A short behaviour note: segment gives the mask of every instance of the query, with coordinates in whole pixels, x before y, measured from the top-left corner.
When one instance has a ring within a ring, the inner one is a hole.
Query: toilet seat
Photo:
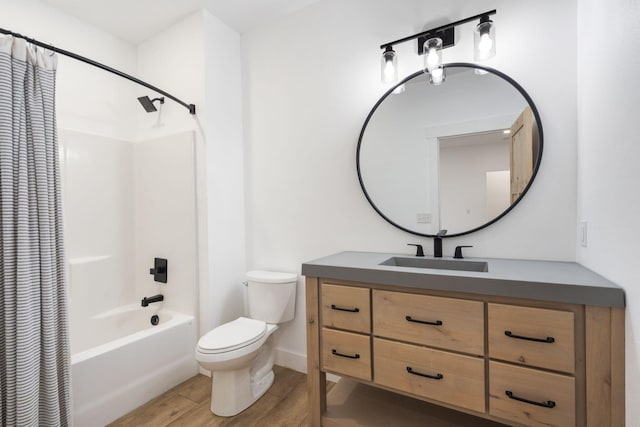
[[[214,329],[203,336],[198,342],[197,350],[203,354],[217,354],[230,352],[248,346],[264,337],[267,332],[267,324],[263,321],[251,319],[244,317],[239,317],[238,319],[219,326]]]

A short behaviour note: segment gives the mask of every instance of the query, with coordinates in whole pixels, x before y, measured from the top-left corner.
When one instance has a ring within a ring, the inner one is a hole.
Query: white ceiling
[[[52,6],[136,45],[198,9],[205,8],[239,33],[243,33],[262,24],[314,3],[320,0],[107,0],[42,0]]]

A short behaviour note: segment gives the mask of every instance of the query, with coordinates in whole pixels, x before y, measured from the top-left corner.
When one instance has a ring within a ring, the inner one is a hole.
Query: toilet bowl
[[[196,348],[195,356],[201,367],[212,372],[212,391],[211,410],[214,414],[222,416],[233,416],[248,408],[268,390],[274,380],[273,366],[276,354],[269,339],[278,328],[277,324],[292,320],[294,316],[295,294],[297,275],[288,273],[279,273],[264,271],[247,272],[248,301],[249,317],[241,317],[217,327],[201,337]]]

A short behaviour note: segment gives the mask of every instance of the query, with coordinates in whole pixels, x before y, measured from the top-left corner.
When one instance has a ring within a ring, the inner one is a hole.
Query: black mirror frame
[[[453,63],[443,64],[443,69],[456,67],[476,69],[480,69],[496,75],[507,81],[523,96],[530,106],[534,116],[535,123],[538,129],[538,155],[533,167],[531,178],[518,198],[506,209],[502,213],[486,223],[469,230],[445,235],[444,238],[461,236],[475,232],[491,225],[501,219],[515,207],[526,194],[534,181],[539,169],[542,160],[543,146],[543,130],[538,110],[533,101],[529,95],[522,86],[509,76],[496,69],[476,64],[459,62],[461,63]],[[414,78],[425,72],[421,70],[408,76],[387,91],[376,103],[368,115],[362,127],[359,137],[356,152],[356,166],[358,178],[361,188],[368,202],[379,215],[386,221],[392,225],[402,230],[414,235],[433,238],[436,234],[426,234],[411,230],[396,223],[389,218],[378,208],[369,195],[364,184],[361,172],[360,163],[360,152],[362,141],[367,125],[381,103],[398,87],[404,84]]]

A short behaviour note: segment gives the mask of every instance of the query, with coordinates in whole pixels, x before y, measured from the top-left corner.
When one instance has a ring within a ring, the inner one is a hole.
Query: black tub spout
[[[164,300],[164,296],[162,294],[158,294],[150,297],[144,297],[141,301],[141,303],[142,307],[146,307],[151,303],[160,302]]]

